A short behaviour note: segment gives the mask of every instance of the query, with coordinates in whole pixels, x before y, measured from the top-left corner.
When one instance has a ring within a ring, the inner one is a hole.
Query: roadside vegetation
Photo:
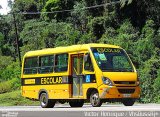
[[[32,106],[39,105],[39,102],[38,101],[34,101],[27,99],[23,97],[22,97],[20,92],[22,91],[19,90],[15,90],[17,91],[7,92],[9,93],[0,94],[0,103],[1,101],[0,106],[15,106],[13,105],[23,106],[34,105]]]
[[[121,3],[114,3],[105,6],[89,8],[91,6],[95,6],[112,2],[116,0],[44,0],[15,0],[15,2],[9,1],[9,5],[11,8],[11,13],[7,15],[0,15],[0,105],[33,105],[38,103],[31,101],[20,96],[20,68],[17,50],[15,27],[14,23],[16,22],[19,41],[18,41],[21,57],[28,51],[46,48],[51,48],[59,46],[64,46],[76,44],[93,43],[103,43],[119,45],[127,51],[138,71],[142,90],[141,97],[138,101],[141,103],[160,103],[160,31],[160,2],[157,0],[129,0],[127,3],[126,0],[120,0]],[[15,21],[13,18],[13,12],[15,16]],[[72,11],[63,12],[70,9]],[[56,11],[64,11],[62,12],[54,12]],[[24,13],[28,12],[28,14]]]

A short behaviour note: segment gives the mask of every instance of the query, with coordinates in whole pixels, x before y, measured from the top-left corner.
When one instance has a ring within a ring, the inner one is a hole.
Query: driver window
[[[84,64],[84,69],[88,71],[94,71],[92,62],[89,54],[87,54],[87,59]]]

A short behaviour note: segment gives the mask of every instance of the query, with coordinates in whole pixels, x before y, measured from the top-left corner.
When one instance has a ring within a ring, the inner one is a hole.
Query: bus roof
[[[44,55],[58,53],[63,53],[72,52],[81,51],[79,50],[83,51],[87,50],[92,47],[100,47],[115,48],[120,48],[119,46],[107,44],[99,44],[95,43],[92,43],[88,44],[83,44],[68,46],[63,46],[62,48],[62,46],[54,48],[47,48],[40,50],[30,51],[25,54],[24,57],[31,57],[33,56]]]

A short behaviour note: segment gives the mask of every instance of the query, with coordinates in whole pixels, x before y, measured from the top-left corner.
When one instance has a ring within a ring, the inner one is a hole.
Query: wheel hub
[[[99,99],[98,94],[94,94],[92,97],[92,104],[95,105],[98,103]]]
[[[42,95],[41,99],[41,103],[42,105],[46,105],[47,101],[46,97],[44,96],[46,95]]]

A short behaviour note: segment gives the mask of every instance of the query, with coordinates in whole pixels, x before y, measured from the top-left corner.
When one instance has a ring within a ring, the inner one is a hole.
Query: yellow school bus
[[[122,102],[126,106],[132,106],[136,99],[140,98],[140,93],[139,80],[136,69],[130,59],[125,50],[118,46],[105,44],[84,44],[80,45],[76,45],[64,47],[51,48],[27,52],[24,56],[22,65],[21,80],[21,87],[23,96],[29,98],[39,100],[42,108],[53,108],[56,102],[63,103],[68,102],[71,107],[82,107],[85,102],[90,102],[93,107],[100,107],[103,102],[118,101]]]

